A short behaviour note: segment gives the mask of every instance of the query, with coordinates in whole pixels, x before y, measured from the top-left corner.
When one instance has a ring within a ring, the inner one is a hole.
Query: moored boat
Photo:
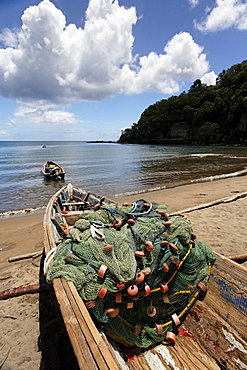
[[[65,171],[62,166],[52,161],[47,161],[42,165],[41,170],[41,172],[46,180],[64,180],[65,175]]]
[[[209,284],[209,292],[204,301],[198,301],[189,307],[182,325],[178,322],[182,315],[173,316],[173,320],[177,322],[178,329],[175,347],[173,347],[175,341],[174,336],[170,335],[169,346],[164,345],[163,341],[137,351],[136,346],[132,346],[107,327],[104,331],[98,329],[89,312],[94,306],[94,302],[82,299],[73,282],[60,277],[55,278],[52,282],[54,289],[75,354],[80,368],[101,369],[137,369],[141,368],[180,369],[241,369],[247,364],[247,355],[246,334],[247,330],[246,317],[247,309],[246,305],[247,293],[246,284],[247,270],[227,258],[217,254],[217,259],[212,269]],[[68,241],[66,248],[69,248],[68,232],[80,218],[87,217],[87,213],[105,208],[112,210],[115,206],[114,202],[83,190],[75,188],[70,184],[58,191],[49,201],[44,218],[44,237],[46,256],[45,270],[52,264],[53,254],[67,239]],[[134,361],[123,362],[123,348],[133,354]],[[98,239],[103,238],[102,229],[97,227],[97,220],[92,229]],[[114,316],[119,302],[115,302],[115,306],[107,314]],[[200,298],[206,295],[206,286],[201,285]],[[149,315],[156,314],[154,304],[152,311],[149,307]],[[104,245],[108,248],[105,253],[110,253],[110,245]],[[102,276],[98,275],[100,280],[106,272],[101,269]],[[129,222],[125,227],[130,227],[133,221]],[[110,229],[105,225],[106,233]],[[147,245],[147,249],[151,249],[151,245]],[[103,292],[102,300],[106,299]],[[140,335],[137,329],[136,336]],[[165,220],[168,226],[169,220]],[[157,325],[157,330],[161,329]]]

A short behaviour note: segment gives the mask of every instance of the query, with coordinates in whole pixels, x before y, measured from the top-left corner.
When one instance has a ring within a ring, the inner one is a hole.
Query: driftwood
[[[8,262],[13,262],[18,261],[23,259],[34,258],[35,258],[39,256],[44,252],[42,251],[37,251],[39,252],[35,252],[22,255],[18,256],[16,256],[8,258]]]
[[[219,199],[208,203],[206,203],[182,210],[175,212],[177,213],[184,214],[182,213],[187,213],[195,211],[213,206],[224,203],[229,203],[241,198],[243,198],[247,196],[247,192],[243,192],[236,195],[222,198]]]
[[[2,368],[8,357],[10,352],[10,349],[8,349],[7,354],[6,353],[5,357],[0,364],[0,370]],[[2,352],[2,350],[4,346],[2,346],[1,350]]]
[[[247,253],[245,254],[241,254],[231,255],[225,256],[228,258],[240,264],[246,262],[247,260]]]
[[[21,295],[34,293],[38,293],[45,290],[50,290],[52,289],[52,285],[46,284],[38,284],[40,283],[32,285],[27,286],[4,290],[5,291],[0,292],[0,300],[8,299],[9,298],[16,297]]]

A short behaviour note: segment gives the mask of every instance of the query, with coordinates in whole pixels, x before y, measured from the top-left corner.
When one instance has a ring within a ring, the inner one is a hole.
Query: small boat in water
[[[47,180],[64,180],[65,174],[65,170],[61,166],[56,163],[52,161],[47,161],[42,165],[41,170],[41,171],[46,181]]]
[[[140,325],[135,324],[135,317],[129,322],[119,316],[119,309],[125,300],[126,312],[139,315],[133,308],[140,301],[145,302],[152,296],[146,285],[142,286],[143,280],[152,275],[146,265],[136,276],[136,281],[127,288],[123,282],[116,281],[117,289],[109,287],[110,292],[105,288],[100,289],[97,299],[88,301],[83,299],[84,293],[78,274],[77,282],[72,279],[72,269],[69,270],[68,280],[59,271],[52,283],[72,346],[80,369],[106,369],[110,370],[121,369],[148,369],[233,370],[247,368],[247,286],[247,269],[226,257],[215,253],[216,259],[212,269],[208,266],[210,277],[207,296],[207,283],[196,283],[195,294],[191,283],[187,288],[192,297],[181,313],[173,314],[171,322],[163,324],[158,321],[146,327],[154,335],[161,335],[167,325],[172,328],[161,342],[142,348],[129,344],[133,340],[126,337],[126,341],[109,327],[99,326],[92,314],[97,306],[96,314],[104,316],[105,321],[117,322],[123,325],[118,332],[134,325],[133,336],[138,340],[147,334]],[[88,287],[88,292],[104,280],[106,284],[112,277],[111,258],[108,265],[95,266],[92,257],[95,248],[102,242],[102,256],[115,258],[117,253],[116,246],[124,243],[120,228],[124,228],[137,240],[133,232],[134,223],[141,211],[140,203],[136,203],[134,212],[129,212],[125,225],[119,218],[119,214],[124,218],[123,206],[129,209],[127,203],[119,207],[111,200],[72,186],[68,184],[51,197],[44,216],[44,241],[46,257],[44,267],[46,275],[55,265],[54,272],[59,267],[60,261],[56,264],[56,254],[60,255],[69,263],[73,258],[79,267],[80,261],[86,263],[89,281],[92,278],[92,285]],[[179,295],[186,292],[174,292],[169,278],[169,295],[165,281],[158,290],[162,291],[162,298],[160,303],[150,298],[150,306],[145,310],[150,321],[156,316],[164,314],[163,309],[169,307],[173,300],[179,306]],[[179,262],[175,257],[177,253],[176,244],[171,242],[167,250],[167,243],[163,243],[164,252],[163,257],[171,255],[174,267],[164,264],[162,273],[174,276],[175,270],[180,268],[185,257]],[[160,210],[154,221],[159,223],[159,216],[163,217],[163,223],[167,229],[183,215],[168,215]],[[187,250],[196,250],[200,253],[201,244],[193,245],[196,239],[194,234]],[[106,244],[107,237],[120,232],[115,245]],[[142,202],[142,206],[148,219],[153,211],[148,203]],[[88,240],[93,238],[93,248],[89,252],[89,259],[85,259]],[[146,242],[144,250],[147,257],[152,254],[153,246]],[[102,221],[101,214],[105,209],[109,215],[108,221]],[[104,311],[104,305],[107,300],[112,301],[112,307]],[[80,232],[87,232],[85,240],[80,240]],[[139,262],[143,257],[143,253],[134,254]],[[71,245],[73,237],[77,245],[74,249]],[[110,225],[110,216],[114,219],[113,226]],[[139,293],[133,292],[138,284]],[[82,242],[83,251],[77,247]],[[95,306],[96,300],[100,300],[100,305]],[[87,231],[87,222],[91,225]],[[96,269],[97,277],[93,281]],[[141,216],[141,223],[146,221]],[[60,254],[64,248],[65,254]],[[128,268],[131,270],[131,260]],[[75,288],[78,283],[79,289]]]

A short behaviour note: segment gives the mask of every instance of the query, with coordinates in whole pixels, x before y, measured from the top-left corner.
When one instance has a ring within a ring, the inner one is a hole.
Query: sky
[[[197,78],[208,85],[214,85],[218,74],[234,65],[247,59],[247,0],[65,0],[0,0],[0,141],[15,141],[36,140],[45,142],[50,140],[87,141],[95,140],[116,141],[124,129],[137,122],[145,109],[156,102],[187,91]]]

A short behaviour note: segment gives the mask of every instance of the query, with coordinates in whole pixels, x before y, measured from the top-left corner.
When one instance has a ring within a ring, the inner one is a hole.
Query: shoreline
[[[113,199],[116,202],[120,203],[127,202],[131,203],[139,199],[143,199],[166,205],[169,213],[173,213],[193,207],[209,203],[222,198],[238,194],[247,191],[247,176],[233,177],[235,178],[220,179],[212,182],[194,183],[164,189],[145,192],[141,192],[137,194],[127,195]],[[0,263],[2,263],[1,257],[5,259],[17,255],[32,252],[36,252],[38,248],[41,248],[43,244],[43,217],[45,210],[44,208],[37,211],[12,215],[0,218],[0,232],[2,237],[0,244]],[[194,223],[194,218],[191,213],[189,217],[193,219],[192,224]],[[193,211],[192,213],[204,211]],[[4,252],[6,257],[2,256]]]
[[[36,369],[40,368],[45,346],[49,347],[52,352],[53,340],[53,334],[49,334],[49,343],[45,343],[45,338],[41,334],[41,294],[35,293],[7,299],[1,301],[0,324],[1,335],[0,342],[1,353],[0,358],[0,363],[4,362],[1,370],[7,370],[11,368],[17,368],[21,370],[25,370],[29,368]],[[8,262],[8,258],[18,256],[29,253],[43,251],[43,212],[4,218],[0,218],[0,231],[1,235],[0,250],[0,291],[13,288],[35,284],[39,282],[41,256],[13,262]],[[199,241],[206,244],[214,251],[226,255],[247,253],[247,229],[245,223],[245,215],[247,211],[247,195],[228,203],[222,203],[209,207],[187,213]],[[182,210],[212,202],[219,199],[240,194],[247,191],[247,176],[242,176],[209,182],[188,184],[170,188],[115,198],[116,202],[122,203],[126,201],[130,203],[139,199],[143,199],[166,205],[170,214]],[[51,323],[46,317],[48,328]],[[247,267],[247,261],[242,266]],[[71,370],[76,368],[72,366]]]
[[[157,203],[162,203],[164,195],[164,191],[166,196],[170,194],[170,192],[179,192],[180,188],[187,189],[188,186],[197,186],[207,190],[212,187],[211,183],[221,184],[221,181],[225,181],[226,185],[236,183],[242,188],[242,180],[240,179],[247,178],[247,167],[246,169],[233,173],[221,175],[190,180],[184,182],[171,185],[165,185],[147,189],[132,191],[110,195],[100,194],[117,202],[126,201],[127,198],[131,200],[135,200],[139,197],[146,197],[150,198],[148,194],[154,194],[153,198],[158,199]],[[32,215],[45,212],[46,207],[45,205],[40,207],[30,208],[0,212],[0,220],[17,217]],[[227,184],[226,180],[230,180]],[[202,194],[206,196],[208,194]]]

